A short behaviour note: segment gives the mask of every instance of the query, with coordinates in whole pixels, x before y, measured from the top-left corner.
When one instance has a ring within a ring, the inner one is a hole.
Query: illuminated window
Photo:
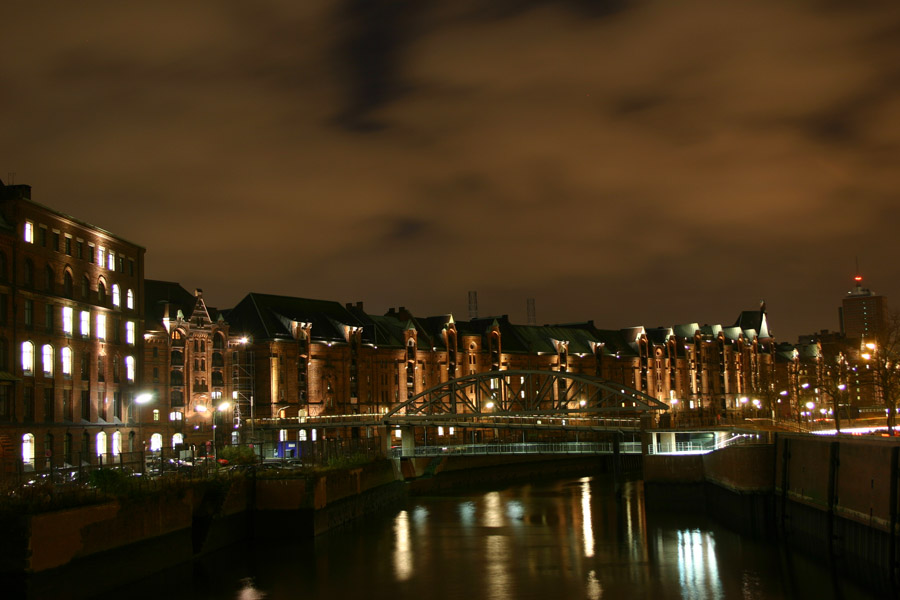
[[[126,308],[131,309],[135,308],[134,307],[134,297],[133,293],[131,289],[126,290]]]
[[[34,243],[34,226],[32,222],[26,221],[24,225],[24,241],[28,243]]]
[[[104,265],[105,253],[105,249],[103,246],[99,246],[97,256],[97,265],[103,267]]]
[[[25,433],[22,438],[22,459],[25,464],[33,464],[34,460],[35,448],[34,435],[30,433]]]
[[[180,433],[175,433],[173,436],[172,441],[173,449],[177,447],[179,445],[184,443],[184,438],[182,434]]]
[[[443,436],[444,434],[444,430],[443,426],[439,426],[438,429],[438,436]]]
[[[110,270],[115,270],[115,252],[111,250],[108,252],[108,256],[107,267]]]
[[[72,372],[72,350],[68,347],[63,347],[61,350],[61,363],[62,373],[67,376],[71,376]]]
[[[135,323],[132,321],[126,321],[126,343],[131,344],[131,345],[135,344]]]
[[[84,337],[89,337],[90,333],[90,313],[87,311],[80,311],[80,334]]]
[[[158,409],[154,409],[153,412],[153,421],[159,421],[159,418],[160,414]]]
[[[169,415],[169,420],[172,421],[182,421],[183,419],[183,413],[179,411],[172,411]]]
[[[98,314],[96,322],[96,336],[98,340],[106,340],[106,316],[103,314]]]
[[[395,438],[397,439],[401,439],[402,435],[402,433],[400,429],[396,429],[394,433],[395,433]]]
[[[307,441],[307,431],[305,430],[301,430],[299,431],[299,435],[298,437],[299,441],[303,442]]]
[[[106,452],[107,442],[107,434],[102,431],[96,435],[96,452],[97,456],[102,456]]]
[[[63,307],[62,312],[62,328],[64,333],[68,335],[72,335],[73,331],[74,312],[72,307]]]
[[[314,443],[317,439],[317,431],[316,429],[312,429],[311,434],[311,438]]]
[[[112,303],[114,307],[120,307],[120,289],[118,284],[113,284],[111,291],[112,299]]]
[[[126,378],[128,382],[134,382],[135,378],[135,360],[133,356],[128,356],[125,358],[126,372]]]
[[[119,456],[122,450],[122,437],[121,432],[117,431],[113,433],[112,440],[112,448],[111,448],[113,456]]]
[[[34,346],[32,342],[26,340],[21,347],[21,355],[22,367],[24,374],[29,375],[33,374],[34,368]]]
[[[287,441],[287,430],[283,429],[279,429],[279,442],[283,442]]]
[[[162,446],[162,435],[158,433],[151,434],[150,443],[150,452],[157,452],[161,450]],[[153,412],[158,412],[157,410]]]

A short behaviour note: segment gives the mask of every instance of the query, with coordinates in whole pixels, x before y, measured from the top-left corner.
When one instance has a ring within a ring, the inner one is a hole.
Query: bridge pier
[[[401,429],[401,457],[413,457],[415,454],[415,428],[412,426],[403,426]]]

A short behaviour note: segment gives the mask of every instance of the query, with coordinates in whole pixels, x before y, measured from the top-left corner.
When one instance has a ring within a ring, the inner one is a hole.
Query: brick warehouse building
[[[542,326],[513,324],[506,316],[458,321],[451,315],[417,317],[404,307],[374,316],[358,304],[251,293],[233,308],[220,311],[208,306],[200,289],[191,294],[177,283],[144,279],[144,249],[106,231],[32,202],[29,186],[1,186],[0,191],[0,444],[4,468],[32,468],[108,460],[121,452],[206,444],[220,431],[219,442],[245,441],[247,420],[277,426],[277,420],[319,415],[382,414],[410,397],[448,379],[481,372],[514,369],[557,370],[594,375],[640,390],[667,404],[674,419],[711,419],[724,415],[786,415],[779,407],[783,392],[803,384],[799,377],[811,378],[821,351],[802,347],[799,362],[793,346],[777,345],[769,329],[765,307],[740,313],[733,326],[692,323],[659,328],[598,329],[592,322]],[[151,398],[148,404],[135,404],[138,395]]]
[[[31,201],[30,185],[3,186],[0,181],[0,425],[0,464],[5,471],[16,464],[11,458],[20,458],[26,469],[75,464],[79,460],[94,461],[136,448],[136,432],[127,422],[138,386],[139,335],[143,330],[143,279],[144,249],[109,232]]]

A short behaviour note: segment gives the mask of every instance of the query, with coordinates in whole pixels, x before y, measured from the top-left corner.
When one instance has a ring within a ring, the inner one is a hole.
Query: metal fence
[[[614,454],[614,446],[612,442],[555,442],[539,443],[496,443],[444,446],[417,446],[412,449],[412,456],[419,457],[427,457],[451,455],[489,455],[512,454]],[[622,442],[620,446],[620,453],[641,454],[641,442]],[[398,458],[411,455],[404,454],[402,448],[396,447],[391,450],[392,458]]]

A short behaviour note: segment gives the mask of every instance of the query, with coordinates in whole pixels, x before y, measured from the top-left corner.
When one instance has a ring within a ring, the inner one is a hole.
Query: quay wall
[[[851,577],[892,590],[900,589],[900,480],[898,466],[900,444],[893,440],[797,435],[777,435],[773,444],[729,447],[706,455],[650,455],[644,457],[644,478],[648,510],[700,509],[745,535],[777,536],[793,547],[826,562]]]

